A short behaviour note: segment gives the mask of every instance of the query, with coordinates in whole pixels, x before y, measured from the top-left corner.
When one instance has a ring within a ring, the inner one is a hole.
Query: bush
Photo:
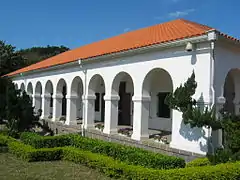
[[[20,140],[26,144],[28,144],[38,149],[39,148],[49,148],[58,147],[69,146],[73,144],[71,140],[71,136],[67,135],[55,136],[47,136],[43,137],[35,133],[27,132],[23,132],[20,136]]]
[[[29,162],[40,161],[46,161],[61,160],[62,156],[62,149],[60,148],[48,148],[36,149],[29,145],[26,145],[21,142],[17,141],[13,141],[15,142],[9,142],[8,144],[9,152],[24,160]]]
[[[79,148],[83,150],[90,151],[93,153],[98,153],[109,156],[117,160],[126,162],[133,165],[140,165],[148,168],[163,169],[180,168],[185,167],[185,162],[183,159],[176,157],[164,155],[147,151],[143,149],[127,146],[122,145],[115,143],[107,142],[99,140],[82,137],[78,135],[71,134],[67,135],[54,136],[44,137],[38,135],[34,133],[22,133],[20,138],[24,143],[29,144],[36,148],[50,148],[54,147],[73,146]]]
[[[195,159],[192,161],[186,164],[186,167],[195,167],[204,166],[211,165],[211,162],[207,159],[209,158],[198,158],[196,159]]]
[[[176,179],[187,180],[189,179],[194,180],[227,180],[225,179],[234,180],[238,180],[240,177],[240,163],[231,163],[221,164],[214,166],[196,167],[184,168],[165,170],[158,170],[149,168],[145,168],[141,166],[128,165],[123,162],[117,161],[110,157],[99,154],[96,154],[89,151],[80,150],[76,148],[72,147],[63,147],[36,149],[30,146],[31,145],[26,145],[18,141],[8,141],[9,148],[12,153],[25,160],[30,161],[58,160],[62,159],[79,163],[98,170],[113,178],[131,179],[166,180],[172,180]]]
[[[14,141],[16,141],[14,138],[0,134],[0,147],[3,146],[7,146],[9,142]]]
[[[231,151],[232,150],[219,148],[218,149],[217,148],[212,156],[212,154],[208,154],[207,156],[209,160],[212,164],[217,164],[231,162],[232,160],[232,158],[231,158],[233,155]]]

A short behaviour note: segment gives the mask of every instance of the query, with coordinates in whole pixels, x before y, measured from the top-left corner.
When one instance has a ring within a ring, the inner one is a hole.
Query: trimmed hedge
[[[11,137],[7,136],[6,136],[2,134],[0,134],[0,147],[2,146],[6,146],[9,144],[7,143],[11,141],[15,141],[17,140]]]
[[[35,148],[49,148],[58,147],[69,146],[73,144],[73,143],[71,140],[71,136],[67,135],[53,136],[46,136],[44,137],[39,135],[35,133],[29,132],[22,132],[20,136],[20,140],[26,144],[28,144],[34,147]]]
[[[51,136],[43,137],[33,133],[26,132],[21,134],[20,138],[23,142],[32,146],[36,148],[51,148],[56,147],[71,146],[79,148],[83,150],[90,151],[93,153],[98,153],[109,156],[117,160],[125,162],[128,164],[137,165],[143,166],[148,168],[163,169],[181,168],[185,167],[185,163],[184,159],[176,157],[159,154],[160,153],[155,153],[139,148],[132,147],[110,142],[94,139],[89,138],[74,134],[63,135],[57,136]]]
[[[209,158],[198,158],[196,159],[195,159],[192,161],[186,164],[186,167],[195,167],[204,166],[211,165],[211,162],[207,159]]]
[[[147,168],[140,166],[128,165],[123,162],[120,162],[110,157],[98,154],[93,153],[88,151],[84,151],[73,147],[63,147],[36,149],[28,145],[26,145],[18,141],[12,141],[8,143],[10,151],[11,152],[21,158],[28,161],[56,160],[60,160],[61,159],[71,161],[77,163],[83,164],[89,167],[94,168],[102,172],[111,177],[116,178],[138,180],[140,179],[145,180],[179,180],[177,179],[186,180],[190,179],[193,180],[227,180],[225,179],[234,180],[238,180],[240,177],[240,163],[230,163],[222,164],[214,166],[196,167],[174,169],[168,170],[159,170]]]
[[[72,161],[76,163],[80,163],[88,166],[92,168],[95,168],[102,172],[111,177],[117,178],[128,179],[138,179],[159,180],[157,179],[166,180],[179,179],[186,180],[190,179],[195,180],[207,180],[211,179],[218,180],[223,180],[227,179],[236,180],[240,178],[240,163],[232,163],[222,164],[214,166],[196,167],[178,169],[164,170],[158,170],[154,169],[146,168],[139,166],[128,165],[123,162],[120,162],[110,157],[98,154],[95,154],[89,151],[85,151],[72,147],[64,147],[48,148],[36,149],[29,145],[26,145],[21,142],[14,140],[7,140],[10,152],[25,160],[30,161],[60,160],[62,159]]]
[[[9,142],[8,145],[9,152],[24,160],[29,162],[40,161],[46,161],[61,160],[62,158],[62,149],[60,148],[48,148],[36,149],[29,145],[26,145],[21,142],[17,141],[13,141],[15,142]]]

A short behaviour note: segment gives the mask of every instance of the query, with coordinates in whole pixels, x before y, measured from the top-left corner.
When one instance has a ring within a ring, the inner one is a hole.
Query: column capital
[[[42,94],[41,97],[44,98],[51,98],[51,95],[49,94]]]
[[[43,96],[40,94],[33,94],[32,97],[35,98],[39,98]]]
[[[76,95],[68,95],[67,94],[66,99],[77,99],[79,97]]]
[[[53,99],[59,99],[63,98],[63,95],[61,94],[55,94],[54,96],[53,94]]]
[[[119,101],[120,99],[119,95],[105,95],[104,98],[105,101]]]
[[[96,96],[94,95],[88,95],[84,96],[83,94],[82,99],[85,100],[95,100],[96,98]]]
[[[149,96],[133,96],[132,99],[133,102],[150,102],[151,101],[151,97]]]

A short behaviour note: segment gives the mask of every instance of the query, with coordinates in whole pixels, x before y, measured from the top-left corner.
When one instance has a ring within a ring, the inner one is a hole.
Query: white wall
[[[237,72],[240,67],[240,45],[235,44],[235,43],[224,40],[219,40],[221,41],[217,41],[215,49],[215,62],[214,67],[215,65],[214,78],[215,102],[216,101],[217,103],[217,97],[222,96],[223,96],[224,90],[224,85],[227,75],[232,69],[236,69]],[[216,146],[221,145],[222,141],[222,136],[221,131],[213,132],[213,142],[214,146]],[[240,79],[238,78],[237,78],[235,83],[235,94],[236,92],[235,98],[240,97],[240,86],[239,88],[240,83]],[[239,105],[235,105],[237,110],[239,111]],[[236,76],[239,77],[240,75]]]
[[[86,81],[88,85],[92,77],[97,74],[101,75],[103,77],[105,85],[105,95],[111,95],[112,82],[117,74],[124,71],[130,75],[133,81],[134,89],[134,96],[138,97],[142,97],[142,84],[147,74],[152,70],[156,68],[161,68],[168,72],[171,76],[173,84],[173,89],[177,88],[182,83],[184,83],[191,74],[194,69],[198,85],[195,97],[197,99],[202,95],[205,101],[209,102],[210,67],[209,69],[210,59],[209,50],[199,50],[196,52],[185,52],[184,46],[181,47],[154,51],[142,54],[113,59],[92,64],[82,66],[87,69]],[[168,128],[172,129],[172,139],[171,146],[176,148],[199,153],[205,153],[206,138],[208,132],[204,129],[195,129],[194,131],[182,123],[181,112],[173,111],[172,116],[172,120],[164,120],[159,118],[155,118],[154,108],[152,104],[151,111],[153,118],[149,120],[149,127],[160,128]],[[14,82],[16,82],[19,88],[22,82],[27,83],[31,81],[35,90],[37,80],[41,82],[43,89],[48,79],[52,81],[55,94],[57,82],[62,78],[67,82],[67,92],[69,94],[72,80],[77,76],[81,77],[85,90],[85,86],[84,74],[81,68],[76,63],[76,67],[68,68],[62,68],[62,69],[36,73],[31,75],[24,75],[21,77],[14,78]],[[208,48],[210,44],[200,44],[198,48]],[[154,80],[161,84],[164,80],[164,78],[160,77]],[[163,91],[165,87],[161,86],[155,91]],[[95,113],[96,118],[99,118],[99,113]],[[98,91],[102,91],[100,87]],[[170,123],[172,123],[172,127],[170,127]]]

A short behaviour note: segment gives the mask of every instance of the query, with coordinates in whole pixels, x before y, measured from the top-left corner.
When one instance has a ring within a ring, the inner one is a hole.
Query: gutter
[[[211,99],[211,107],[212,109],[215,104],[215,94],[214,83],[214,79],[215,71],[214,73],[215,67],[215,43],[216,45],[215,41],[216,41],[218,37],[216,36],[218,35],[216,31],[217,30],[212,30],[208,32],[208,39],[210,42],[210,90],[212,98]]]
[[[110,58],[114,58],[118,57],[125,56],[137,53],[142,53],[150,51],[155,49],[162,48],[167,48],[174,47],[178,46],[185,45],[189,42],[196,43],[201,42],[208,41],[208,34],[204,34],[204,35],[197,36],[189,38],[182,39],[169,42],[151,45],[134,49],[127,50],[119,52],[109,54],[93,57],[82,59],[81,59],[83,64],[102,60],[106,60]],[[21,73],[25,75],[26,75],[34,73],[47,71],[52,70],[60,69],[61,68],[70,66],[75,65],[77,66],[78,64],[78,60],[80,59],[76,59],[76,60],[71,62],[53,66],[45,68],[38,69],[31,71]],[[20,75],[18,74],[14,75],[9,77],[16,77]]]

